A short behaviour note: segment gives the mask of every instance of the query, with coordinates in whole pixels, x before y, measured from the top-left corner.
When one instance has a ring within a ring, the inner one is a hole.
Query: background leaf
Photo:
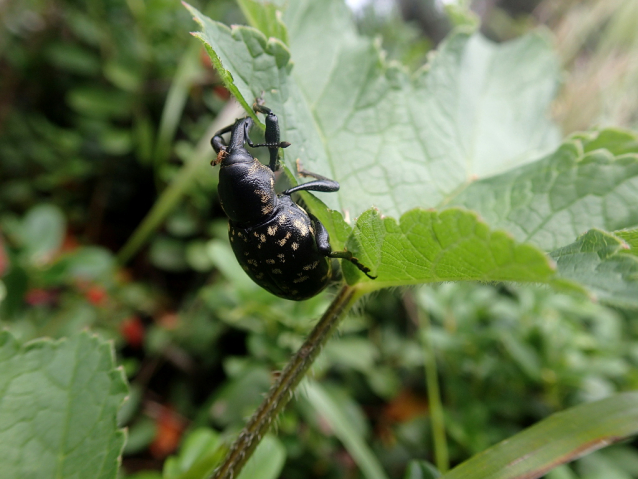
[[[307,381],[304,388],[307,398],[317,412],[325,418],[336,435],[342,442],[367,479],[387,479],[387,475],[359,432],[350,414],[344,409],[343,400],[335,400],[323,386],[313,381]]]
[[[20,236],[30,260],[36,263],[48,261],[53,254],[59,249],[63,241],[66,227],[66,221],[60,209],[55,206],[47,204],[41,204],[28,211],[23,220],[20,231]]]
[[[552,252],[551,256],[557,263],[559,274],[563,277],[576,281],[584,285],[592,292],[595,299],[616,304],[621,306],[633,308],[638,307],[638,258],[632,254],[620,254],[630,249],[625,242],[613,235],[599,230],[592,230],[578,238],[576,242]]]
[[[436,479],[440,477],[441,473],[432,465],[424,461],[418,461],[414,460],[409,463],[404,476],[404,479]]]
[[[532,479],[540,477],[554,467],[629,436],[638,433],[638,392],[628,392],[619,394],[602,400],[577,406],[553,415],[518,434],[490,448],[458,466],[441,477],[443,479]]]
[[[610,231],[638,224],[638,148],[634,134],[612,130],[604,130],[589,135],[586,140],[576,138],[566,141],[556,151],[541,159],[498,176],[476,181],[450,202],[451,205],[461,205],[479,212],[492,227],[505,229],[520,241],[528,241],[547,251],[563,246],[590,228],[602,228]]]
[[[345,5],[339,0],[318,3],[306,1],[293,2],[283,15],[288,28],[293,62],[285,45],[249,27],[235,27],[231,30],[190,9],[204,28],[199,37],[231,74],[242,104],[247,105],[263,92],[267,104],[278,114],[283,139],[292,143],[285,153],[286,164],[294,170],[294,160],[300,158],[306,168],[339,181],[342,187],[337,194],[319,196],[329,207],[356,217],[373,204],[384,214],[397,216],[414,207],[433,207],[445,202],[448,196],[477,176],[483,177],[499,173],[508,167],[528,161],[540,151],[546,151],[557,145],[558,131],[544,115],[557,85],[558,72],[556,62],[546,39],[539,35],[531,35],[499,47],[479,36],[459,31],[445,42],[429,65],[413,77],[396,64],[386,64],[372,41],[358,36]]]
[[[0,361],[3,366],[0,370],[0,462],[2,466],[2,476],[8,479],[44,479],[48,478],[81,479],[89,477],[99,479],[111,479],[116,477],[125,438],[125,432],[117,427],[116,420],[117,412],[127,391],[127,387],[121,369],[115,369],[111,344],[84,333],[61,341],[37,340],[21,346],[8,332],[0,332]]]
[[[286,456],[286,451],[280,441],[275,437],[270,435],[266,435],[261,442],[258,447],[244,467],[238,477],[238,479],[276,479],[279,475],[283,467]]]

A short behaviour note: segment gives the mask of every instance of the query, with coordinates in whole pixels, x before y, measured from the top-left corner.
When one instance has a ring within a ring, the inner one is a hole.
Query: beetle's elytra
[[[317,218],[307,212],[292,200],[291,194],[297,191],[310,191],[333,192],[340,188],[336,181],[302,170],[298,164],[299,173],[303,176],[310,176],[316,180],[288,189],[277,196],[274,187],[279,148],[287,148],[289,143],[281,142],[277,116],[257,99],[252,108],[266,116],[265,144],[253,144],[248,135],[253,123],[252,117],[242,118],[216,133],[210,142],[218,156],[212,165],[220,164],[218,193],[223,210],[229,218],[229,236],[233,250],[241,266],[256,283],[273,294],[291,300],[303,300],[314,296],[326,287],[333,278],[331,258],[341,258],[351,262],[371,279],[370,269],[362,265],[349,251],[332,251],[327,230]],[[246,150],[245,143],[253,147],[265,147],[269,149],[270,159],[269,166],[263,165]],[[231,131],[229,144],[221,136]]]

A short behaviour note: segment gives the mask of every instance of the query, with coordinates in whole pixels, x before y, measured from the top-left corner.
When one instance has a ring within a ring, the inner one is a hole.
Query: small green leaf
[[[132,109],[133,100],[131,96],[119,90],[93,86],[87,87],[77,87],[71,90],[67,94],[67,102],[71,108],[81,114],[94,118],[128,118]]]
[[[130,426],[127,433],[127,441],[123,452],[125,456],[141,453],[147,449],[156,437],[158,432],[157,423],[149,418],[142,418]]]
[[[157,236],[151,244],[149,254],[151,262],[157,267],[169,271],[182,271],[187,268],[186,253],[186,243],[175,238],[164,236]]]
[[[638,307],[638,258],[634,255],[621,253],[629,249],[626,243],[619,238],[606,232],[594,229],[579,237],[574,243],[554,251],[550,255],[556,261],[559,276],[579,283],[587,287],[596,299],[626,307]]]
[[[440,213],[432,211],[414,210],[403,215],[398,223],[392,218],[383,218],[374,210],[367,211],[358,219],[349,249],[356,252],[359,260],[372,269],[372,273],[379,276],[375,281],[367,280],[365,287],[377,288],[431,282],[474,280],[481,281],[503,281],[550,282],[554,275],[553,267],[541,251],[530,245],[517,243],[507,234],[501,231],[491,231],[487,225],[479,220],[475,213],[458,209],[449,209]]]
[[[103,479],[115,479],[120,461],[120,456],[125,440],[125,434],[116,424],[117,412],[127,392],[127,387],[121,370],[114,367],[113,351],[110,343],[84,333],[61,341],[39,340],[20,345],[8,332],[0,332],[0,463],[2,467],[2,477],[8,479],[45,479],[49,478],[80,479],[88,478]]]
[[[409,463],[404,476],[404,479],[436,479],[441,477],[441,473],[431,464],[427,462],[423,461],[418,461],[414,460]]]
[[[37,263],[50,260],[52,255],[57,252],[62,244],[66,230],[66,221],[63,214],[59,208],[55,206],[46,204],[41,204],[29,210],[22,221],[20,233],[28,255],[31,261]]]
[[[388,479],[377,458],[367,445],[353,421],[350,414],[342,408],[342,403],[333,399],[326,389],[316,382],[307,380],[303,389],[309,402],[313,405],[314,409],[326,419],[336,436],[340,439],[367,479]]]
[[[520,433],[490,448],[458,466],[441,477],[441,479],[532,479],[539,478],[555,467],[590,452],[638,433],[638,392],[628,392],[615,395],[602,400],[577,406],[553,415]]]
[[[629,247],[627,250],[623,249],[618,252],[630,254],[638,256],[638,228],[636,229],[629,229],[617,231],[616,230],[613,234],[624,241]]]
[[[267,434],[262,440],[257,448],[240,473],[237,479],[278,479],[284,464],[286,456],[286,450],[282,443],[275,437]]]
[[[629,153],[638,153],[638,138],[635,133],[613,128],[608,128],[603,130],[576,134],[574,137],[580,139],[583,143],[585,153],[593,151],[597,149],[605,149],[614,155],[618,156]]]
[[[167,459],[164,465],[163,475],[163,479],[208,479],[224,453],[224,447],[220,448],[219,434],[212,430],[207,428],[199,428],[189,433],[180,448],[179,455]]]
[[[250,25],[260,30],[267,37],[273,37],[281,40],[284,44],[288,44],[288,33],[286,27],[283,22],[281,12],[276,5],[269,3],[263,3],[253,0],[238,0],[239,5]]]
[[[85,246],[77,249],[60,260],[65,269],[65,274],[74,279],[87,280],[94,280],[112,271],[114,267],[114,260],[113,256],[108,250],[95,246]]]

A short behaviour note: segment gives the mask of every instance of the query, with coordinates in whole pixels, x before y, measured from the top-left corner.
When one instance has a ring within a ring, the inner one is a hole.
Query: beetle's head
[[[246,117],[237,120],[233,126],[229,145],[230,152],[236,149],[243,149],[249,134],[250,130],[254,124],[252,117]]]

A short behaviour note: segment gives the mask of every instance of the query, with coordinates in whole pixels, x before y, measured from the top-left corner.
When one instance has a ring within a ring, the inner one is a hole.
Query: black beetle
[[[290,188],[277,195],[274,188],[279,148],[287,148],[291,143],[281,142],[277,116],[258,99],[253,106],[254,111],[264,114],[266,126],[265,136],[266,144],[253,144],[248,135],[254,120],[249,116],[239,119],[233,124],[215,133],[211,143],[218,157],[211,164],[220,164],[218,192],[222,208],[229,218],[229,235],[232,247],[239,263],[253,281],[273,294],[291,300],[304,300],[317,294],[329,284],[333,277],[331,257],[349,260],[371,279],[370,269],[361,264],[349,251],[332,251],[327,230],[321,222],[293,201],[290,194],[299,191],[335,192],[340,188],[339,183],[319,175],[302,170],[298,161],[298,174],[315,178],[316,180]],[[270,155],[270,166],[263,165],[246,150],[245,143],[253,147],[267,147]],[[231,132],[229,143],[225,142],[222,135]]]

